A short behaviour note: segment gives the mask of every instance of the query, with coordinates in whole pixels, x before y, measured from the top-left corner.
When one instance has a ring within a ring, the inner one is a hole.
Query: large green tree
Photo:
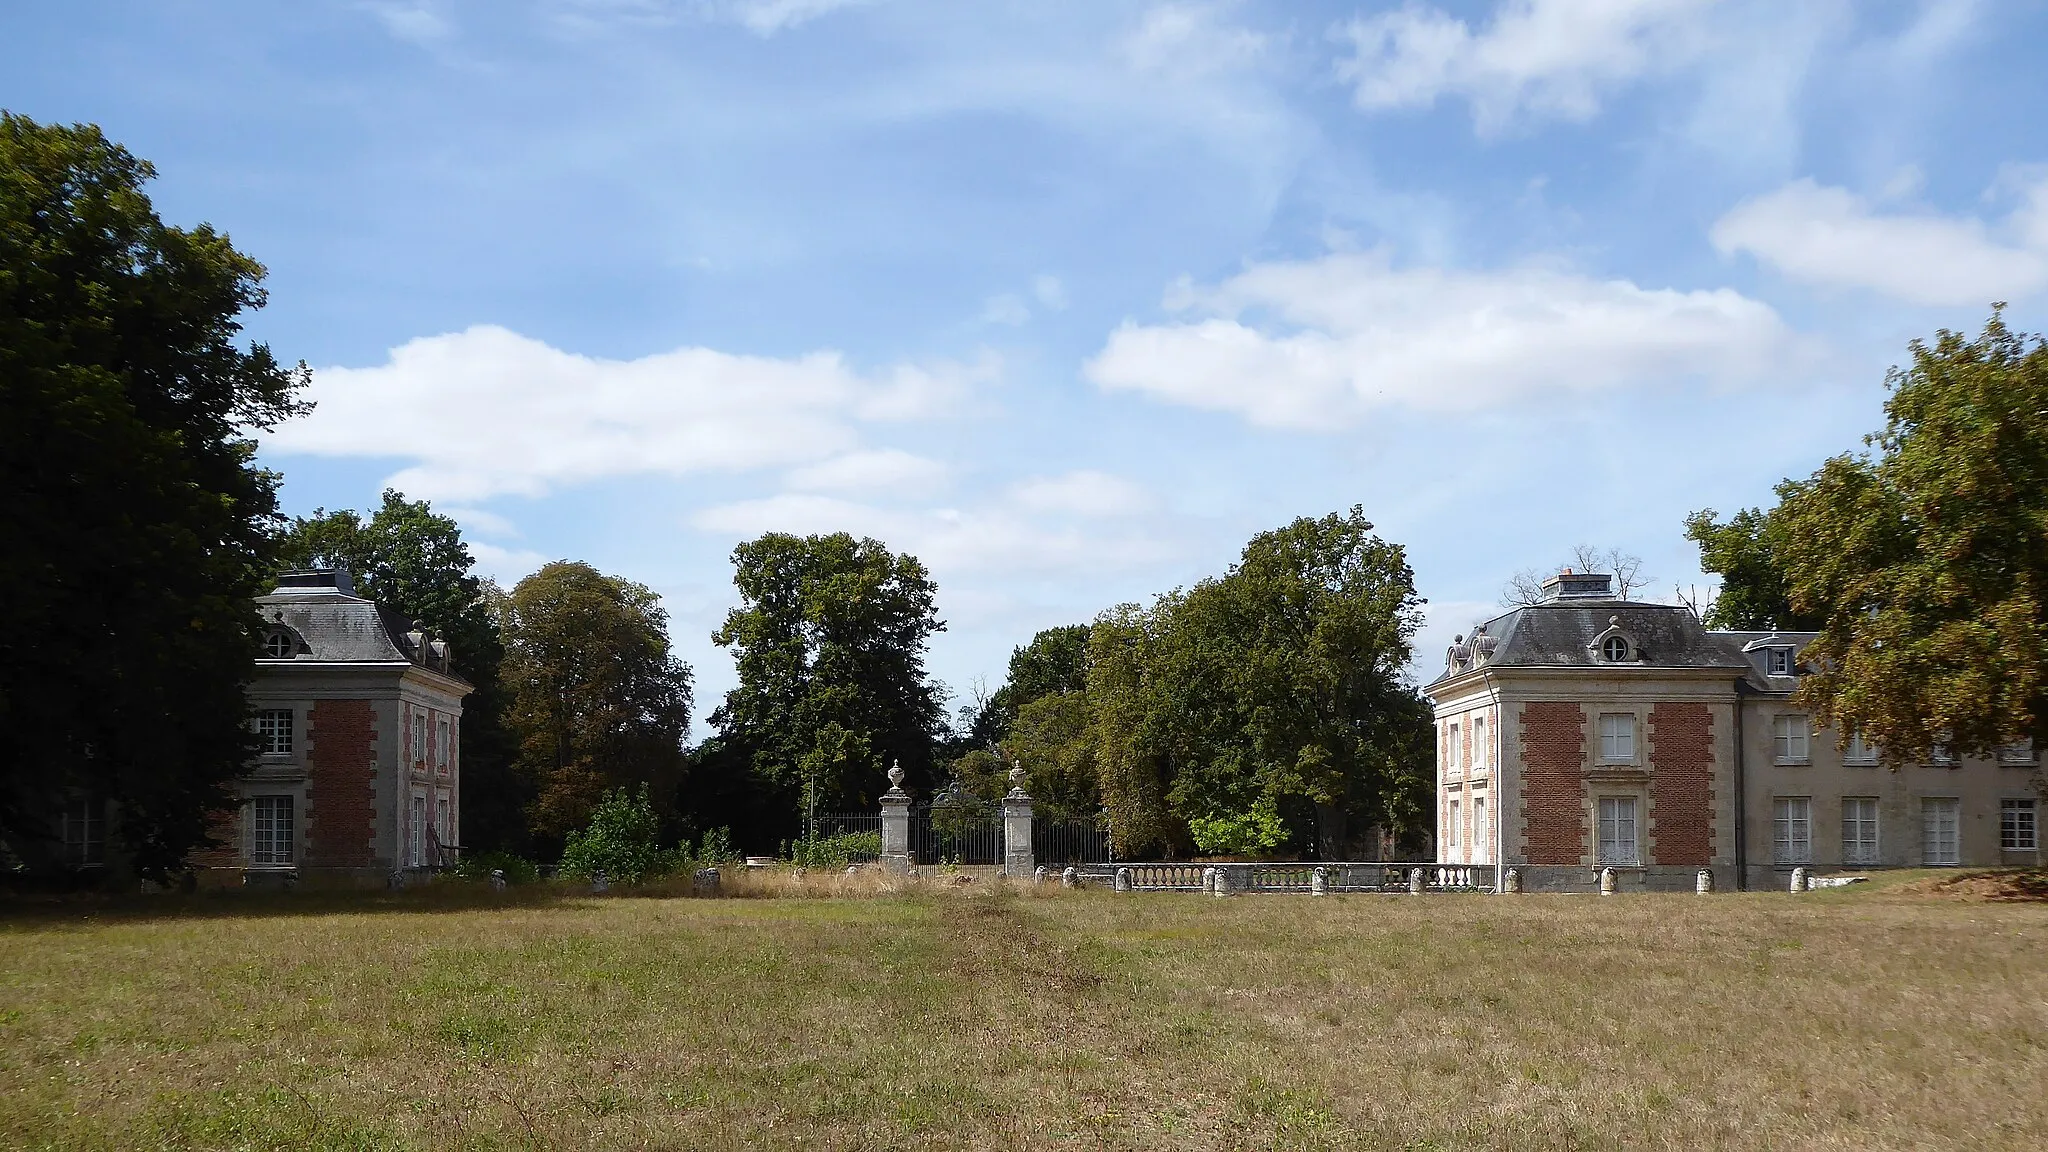
[[[114,840],[141,873],[160,876],[182,867],[252,749],[244,691],[252,672],[259,623],[252,600],[270,576],[276,477],[256,467],[250,435],[299,412],[306,370],[281,364],[266,345],[241,342],[241,318],[264,304],[263,268],[209,226],[182,229],[162,222],[143,189],[155,170],[89,126],[50,126],[0,112],[0,832],[24,852],[50,837],[58,808],[76,794],[115,804]]]
[[[520,581],[499,605],[506,651],[501,671],[508,695],[507,724],[518,741],[517,767],[534,797],[528,807],[529,829],[541,847],[557,847],[569,831],[586,826],[595,807],[607,791],[645,784],[663,816],[674,817],[691,705],[691,670],[671,655],[665,613],[652,589],[579,563],[558,560]]]
[[[871,807],[886,787],[884,774],[890,762],[900,762],[916,787],[930,784],[934,748],[943,728],[942,701],[924,672],[928,639],[945,626],[936,616],[934,583],[916,557],[896,554],[879,542],[842,533],[810,536],[770,533],[734,549],[735,581],[741,600],[712,639],[734,651],[738,682],[712,717],[724,747],[739,758],[775,799],[791,824],[803,811]]]
[[[1092,639],[1089,684],[1097,736],[1098,769],[1120,851],[1193,846],[1210,852],[1260,852],[1286,848],[1337,855],[1369,827],[1403,830],[1419,821],[1429,786],[1429,709],[1403,675],[1421,606],[1402,548],[1378,538],[1358,507],[1346,513],[1302,520],[1253,538],[1228,574],[1161,598],[1148,610],[1129,605],[1098,620]]]
[[[1805,652],[1812,671],[1798,697],[1840,732],[1857,730],[1899,761],[1924,759],[1937,742],[1957,752],[1982,754],[2015,739],[2048,737],[2048,440],[2048,344],[2009,330],[1996,310],[1977,338],[1941,330],[1932,345],[1914,341],[1911,366],[1889,373],[1885,430],[1866,439],[1871,452],[1832,458],[1812,477],[1780,486],[1781,551],[1792,609],[1821,621],[1821,635]]]
[[[491,587],[472,572],[475,562],[455,520],[434,512],[430,504],[387,489],[378,508],[367,518],[352,510],[320,511],[293,521],[281,539],[280,564],[286,568],[341,566],[350,570],[358,593],[425,627],[452,646],[454,669],[476,689],[464,701],[460,737],[464,847],[475,850],[523,850],[526,846],[525,806],[534,798],[526,791],[531,782],[512,771],[513,748],[504,724],[505,693],[499,670],[505,650],[490,600]]]
[[[1825,620],[1821,613],[1802,612],[1793,607],[1786,563],[1788,548],[1785,519],[1777,510],[1741,509],[1722,524],[1712,508],[1697,512],[1686,518],[1686,536],[1699,547],[1702,571],[1720,575],[1721,585],[1702,618],[1709,626],[1720,629],[1809,631],[1818,629]]]
[[[1007,737],[1022,708],[1047,695],[1083,690],[1086,683],[1086,658],[1090,629],[1086,624],[1055,627],[1036,632],[1029,644],[1015,648],[1008,662],[1006,680],[968,720],[968,744],[984,748]]]

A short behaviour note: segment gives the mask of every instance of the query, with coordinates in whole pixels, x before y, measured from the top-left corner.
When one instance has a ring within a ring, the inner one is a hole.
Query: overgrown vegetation
[[[1791,896],[1209,898],[1096,892],[972,896],[984,883],[858,900],[712,900],[563,897],[562,890],[438,886],[396,894],[203,897],[8,916],[0,925],[0,1129],[10,1146],[45,1149],[572,1149],[584,1147],[1290,1149],[1387,1148],[2036,1148],[2048,1135],[2048,905],[1961,901],[1886,887]],[[737,879],[773,891],[840,891],[868,877],[785,873]]]

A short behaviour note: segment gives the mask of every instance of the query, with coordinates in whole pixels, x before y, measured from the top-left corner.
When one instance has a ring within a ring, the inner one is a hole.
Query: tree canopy
[[[0,487],[0,834],[13,846],[49,838],[58,808],[74,796],[116,803],[114,838],[141,872],[160,876],[183,865],[252,749],[244,691],[253,669],[259,623],[253,602],[272,572],[276,477],[256,467],[251,436],[300,412],[306,369],[281,364],[266,345],[241,343],[241,318],[264,304],[263,267],[205,224],[187,230],[163,223],[143,189],[155,170],[89,126],[50,126],[0,112]]]
[[[1616,595],[1625,600],[1646,587],[1656,578],[1643,573],[1643,559],[1616,547],[1602,548],[1588,544],[1576,545],[1569,559],[1546,570],[1533,568],[1517,570],[1502,588],[1500,603],[1507,608],[1541,603],[1545,597],[1543,585],[1548,578],[1566,569],[1582,573],[1604,573],[1613,576]]]
[[[1359,510],[1302,520],[1253,538],[1228,574],[1159,598],[1149,610],[1128,604],[1103,616],[1092,633],[1088,685],[1095,720],[1097,769],[1120,852],[1156,847],[1233,853],[1270,851],[1285,846],[1331,854],[1367,827],[1404,828],[1418,821],[1427,795],[1430,756],[1429,707],[1402,677],[1422,606],[1402,549],[1378,538]]]
[[[1719,629],[1812,631],[1818,629],[1824,621],[1821,614],[1794,609],[1785,564],[1788,551],[1785,519],[1776,512],[1752,508],[1737,512],[1724,524],[1713,509],[1699,511],[1686,518],[1686,535],[1700,550],[1702,571],[1721,576],[1719,590],[1703,614],[1704,623]]]
[[[688,731],[692,689],[690,668],[670,655],[665,613],[656,594],[643,585],[605,574],[582,562],[552,562],[518,583],[499,605],[506,652],[501,670],[508,694],[507,724],[518,741],[517,768],[530,784],[529,823],[536,838],[555,842],[588,823],[593,809],[607,791],[648,783],[654,802],[672,816]]]
[[[807,537],[772,532],[734,549],[735,584],[741,598],[712,639],[733,650],[739,682],[712,717],[723,746],[794,811],[872,806],[886,786],[884,773],[890,761],[899,761],[915,785],[931,780],[934,745],[943,728],[942,701],[925,673],[928,638],[945,627],[935,613],[935,586],[917,558],[893,553],[879,542],[842,533]]]
[[[1914,341],[1911,366],[1888,373],[1885,429],[1865,439],[1871,452],[1834,457],[1808,479],[1780,485],[1776,543],[1792,609],[1820,623],[1820,637],[1806,649],[1811,669],[1798,696],[1824,723],[1874,740],[1888,758],[1924,759],[1936,743],[1958,753],[1983,754],[2013,740],[2048,736],[2048,500],[2048,344],[2009,330],[1996,310],[1977,338],[1941,330],[1932,345]]]

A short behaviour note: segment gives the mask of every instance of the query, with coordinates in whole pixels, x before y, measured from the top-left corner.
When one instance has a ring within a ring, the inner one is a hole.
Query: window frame
[[[105,806],[88,795],[74,797],[66,801],[63,809],[60,833],[60,850],[66,866],[82,869],[96,868],[105,866],[106,832]]]
[[[1772,716],[1773,763],[1782,766],[1798,766],[1811,764],[1812,729],[1809,716],[1802,712],[1780,712]]]
[[[297,645],[291,632],[281,627],[269,630],[263,638],[262,647],[266,659],[288,659],[296,654]]]
[[[1462,771],[1461,744],[1461,727],[1455,720],[1446,723],[1445,730],[1447,745],[1445,764],[1447,773],[1454,775]]]
[[[424,767],[427,762],[427,711],[416,706],[412,713],[412,740],[413,744],[411,762],[416,766]]]
[[[248,828],[245,851],[247,865],[252,868],[288,868],[296,866],[297,828],[296,796],[288,794],[261,794],[248,797]]]
[[[2039,852],[2039,805],[2034,798],[2005,797],[2000,799],[1999,823],[2001,852]]]
[[[452,720],[448,717],[444,716],[437,719],[435,730],[436,745],[435,750],[435,762],[438,773],[444,775],[448,774],[450,763],[450,746],[452,742]]]
[[[1961,860],[1961,836],[1960,799],[1956,797],[1921,797],[1922,830],[1922,865],[1930,867],[1957,866]],[[1945,813],[1948,820],[1946,831],[1949,840],[1946,853],[1940,852],[1941,843],[1938,837],[1944,830],[1939,827],[1937,817],[1938,813]]]
[[[1460,801],[1453,799],[1446,802],[1446,848],[1454,854],[1461,846],[1460,826],[1461,808]]]
[[[1773,796],[1772,818],[1773,830],[1772,866],[1782,868],[1813,865],[1812,834],[1812,804],[1810,796]]]
[[[1595,724],[1599,763],[1606,765],[1633,765],[1637,763],[1637,737],[1638,719],[1634,712],[1604,712],[1598,714]],[[1610,741],[1625,740],[1626,748],[1623,754],[1617,755],[1610,751]],[[1609,731],[1609,721],[1624,721],[1614,733]]]
[[[296,709],[287,708],[264,708],[257,711],[256,721],[257,733],[260,742],[260,754],[266,756],[288,756],[295,753]],[[277,722],[281,719],[281,727]]]
[[[1869,767],[1877,766],[1880,756],[1875,745],[1865,741],[1860,731],[1852,730],[1842,752],[1842,761],[1846,766]]]
[[[1766,648],[1766,674],[1772,676],[1791,676],[1793,672],[1793,648],[1774,646]]]
[[[1470,768],[1483,770],[1488,764],[1490,759],[1488,755],[1489,750],[1486,740],[1486,719],[1484,715],[1478,715],[1472,720],[1471,735],[1471,744],[1473,752]]]
[[[1640,867],[1642,858],[1640,821],[1638,817],[1637,796],[1597,796],[1595,803],[1595,865],[1602,867]],[[1624,812],[1628,838],[1623,839],[1621,833],[1624,822]]]
[[[2024,739],[2002,746],[1997,751],[1996,761],[2001,765],[2031,767],[2037,762],[2037,755],[2031,739]]]
[[[1844,865],[1861,867],[1876,866],[1881,862],[1881,806],[1878,797],[1855,796],[1842,798],[1843,807],[1841,831],[1842,845],[1842,861]]]

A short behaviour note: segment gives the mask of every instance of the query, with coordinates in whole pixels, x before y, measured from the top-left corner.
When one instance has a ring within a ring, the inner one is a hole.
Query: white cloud
[[[1868,202],[1846,190],[1803,179],[1737,205],[1715,224],[1710,237],[1722,253],[1747,252],[1791,278],[1815,284],[1871,289],[1911,303],[1927,305],[1968,305],[2029,296],[2048,287],[2048,180],[2026,189],[2026,201],[1999,230],[1971,217],[1874,212]],[[1996,239],[1997,231],[2008,233],[2010,241]]]
[[[772,530],[811,535],[843,531],[880,540],[895,550],[915,554],[941,577],[972,573],[1020,576],[1125,570],[1178,556],[1181,546],[1164,533],[1134,527],[1127,521],[1092,527],[1084,516],[1078,524],[1039,514],[1012,501],[971,508],[892,509],[821,495],[784,494],[708,508],[691,517],[691,524],[702,531],[744,539]]]
[[[862,3],[866,0],[724,0],[709,6],[715,16],[740,24],[757,35],[766,37],[801,25],[838,10]]]
[[[508,549],[485,542],[469,540],[466,542],[480,572],[504,585],[509,586],[549,562],[549,557],[530,550]]]
[[[492,325],[414,340],[393,350],[385,364],[368,368],[330,368],[315,372],[310,396],[318,405],[312,416],[283,425],[266,443],[277,452],[322,455],[399,457],[414,462],[388,481],[413,495],[462,502],[502,493],[537,495],[558,486],[633,474],[679,475],[807,464],[855,449],[861,421],[915,419],[941,410],[990,368],[899,366],[876,376],[861,375],[830,350],[787,359],[735,355],[704,348],[685,348],[626,361],[581,357]]]
[[[1427,107],[1446,95],[1468,99],[1481,132],[1495,132],[1520,115],[1585,120],[1597,113],[1602,92],[1696,55],[1703,46],[1697,18],[1714,0],[1506,0],[1480,32],[1438,8],[1409,3],[1400,9],[1340,25],[1333,34],[1350,44],[1354,54],[1338,62],[1338,76],[1352,85],[1355,104],[1363,110]]]
[[[453,23],[441,12],[440,5],[429,0],[364,0],[362,7],[371,12],[394,38],[424,46],[432,45],[450,37],[455,30]]]
[[[1129,516],[1149,511],[1156,505],[1150,493],[1131,481],[1099,471],[1079,470],[1058,476],[1030,478],[1014,486],[1011,495],[1017,505],[1033,512],[1095,517]]]
[[[928,493],[945,482],[948,469],[939,462],[894,449],[850,453],[794,470],[786,478],[787,487],[801,491]]]
[[[1032,288],[1033,294],[1042,306],[1054,311],[1064,310],[1068,305],[1068,298],[1061,280],[1057,277],[1049,274],[1041,274],[1034,278]]]
[[[1101,388],[1133,390],[1185,405],[1232,412],[1265,426],[1322,429],[1355,424],[1376,407],[1468,412],[1534,394],[1596,391],[1689,378],[1733,382],[1782,371],[1801,344],[1770,307],[1728,289],[1688,291],[1644,288],[1625,280],[1597,280],[1556,268],[1532,266],[1485,272],[1391,268],[1383,253],[1368,252],[1258,265],[1212,289],[1177,284],[1166,305],[1204,318],[1149,326],[1126,321],[1083,370]]]
[[[434,509],[439,513],[453,518],[466,532],[506,538],[518,538],[522,533],[508,517],[487,510],[470,507],[444,506]]]
[[[1270,37],[1244,27],[1232,25],[1221,19],[1226,3],[1158,3],[1149,8],[1122,44],[1125,59],[1138,71],[1191,78],[1238,70],[1260,59],[1268,50]]]
[[[990,298],[985,304],[980,318],[983,323],[998,324],[1015,327],[1027,323],[1031,316],[1030,310],[1020,297],[1011,293],[1004,293]]]

